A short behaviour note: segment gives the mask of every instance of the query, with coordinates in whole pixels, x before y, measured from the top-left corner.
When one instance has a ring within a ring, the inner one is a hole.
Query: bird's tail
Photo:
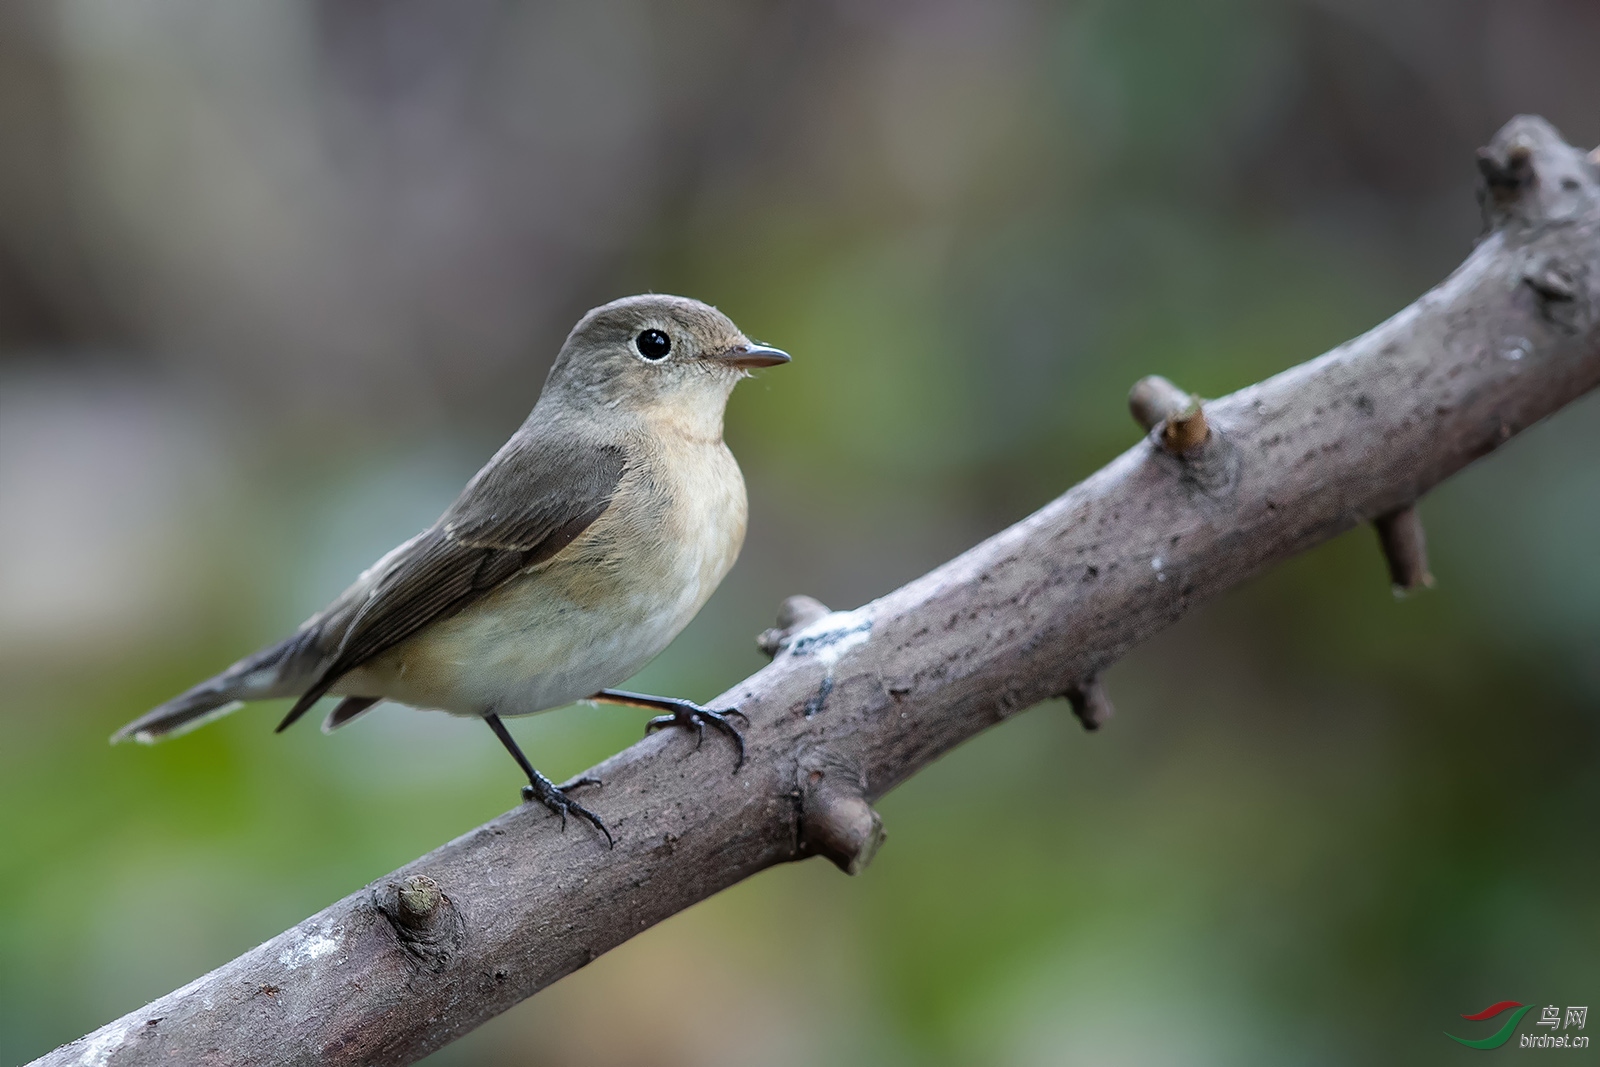
[[[246,701],[298,695],[305,683],[308,669],[319,658],[303,630],[281,643],[246,657],[223,672],[157,707],[119,729],[111,738],[112,743],[134,740],[148,744],[185,733],[236,710]]]

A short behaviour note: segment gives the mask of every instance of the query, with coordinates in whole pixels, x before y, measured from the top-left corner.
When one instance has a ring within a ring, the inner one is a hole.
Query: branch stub
[[[1382,550],[1388,564],[1392,585],[1396,595],[1403,595],[1414,590],[1433,586],[1434,578],[1429,569],[1427,557],[1425,532],[1416,506],[1412,504],[1378,517],[1374,522]]]
[[[855,876],[867,867],[886,838],[879,813],[868,802],[861,774],[840,757],[813,750],[801,759],[797,769],[800,801],[799,843],[801,855],[823,855],[847,874]]]
[[[1481,179],[1479,194],[1486,226],[1494,230],[1515,223],[1527,226],[1570,219],[1593,208],[1600,191],[1595,158],[1567,144],[1553,126],[1538,116],[1523,115],[1512,118],[1476,156]]]
[[[1200,398],[1184,391],[1164,377],[1153,375],[1138,380],[1130,391],[1128,401],[1131,414],[1147,432],[1160,426],[1159,437],[1162,447],[1176,456],[1188,453],[1205,443],[1210,434]]]
[[[1075,715],[1087,731],[1096,731],[1114,715],[1114,709],[1105,688],[1097,676],[1091,676],[1083,682],[1068,689],[1065,694]]]
[[[793,636],[817,620],[831,613],[831,609],[813,597],[801,595],[787,597],[780,605],[775,626],[760,633],[756,638],[757,647],[769,657],[775,657],[787,644]]]

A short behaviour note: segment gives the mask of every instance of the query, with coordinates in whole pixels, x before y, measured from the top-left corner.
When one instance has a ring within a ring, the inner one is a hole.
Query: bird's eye
[[[659,361],[667,357],[671,350],[671,340],[664,332],[654,329],[642,331],[635,339],[635,345],[640,355],[644,358],[651,361]]]

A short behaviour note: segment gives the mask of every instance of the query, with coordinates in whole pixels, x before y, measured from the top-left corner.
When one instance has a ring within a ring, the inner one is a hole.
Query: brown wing
[[[609,505],[623,471],[625,457],[619,448],[588,446],[578,456],[575,442],[540,449],[531,441],[513,442],[485,468],[438,523],[408,545],[378,578],[365,598],[327,623],[344,631],[322,634],[338,643],[331,657],[276,729],[285,730],[343,676],[437,620],[453,615],[521,571],[553,556],[591,525]]]

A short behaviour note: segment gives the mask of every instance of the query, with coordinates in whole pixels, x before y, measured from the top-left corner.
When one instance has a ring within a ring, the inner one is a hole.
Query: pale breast
[[[735,459],[721,441],[694,440],[678,435],[655,435],[631,452],[629,466],[609,508],[584,534],[546,563],[509,582],[456,615],[435,624],[353,673],[337,688],[344,693],[385,696],[406,703],[467,714],[526,714],[565,704],[626,680],[657,654],[690,622],[730,569],[742,545],[748,516],[744,483]]]

